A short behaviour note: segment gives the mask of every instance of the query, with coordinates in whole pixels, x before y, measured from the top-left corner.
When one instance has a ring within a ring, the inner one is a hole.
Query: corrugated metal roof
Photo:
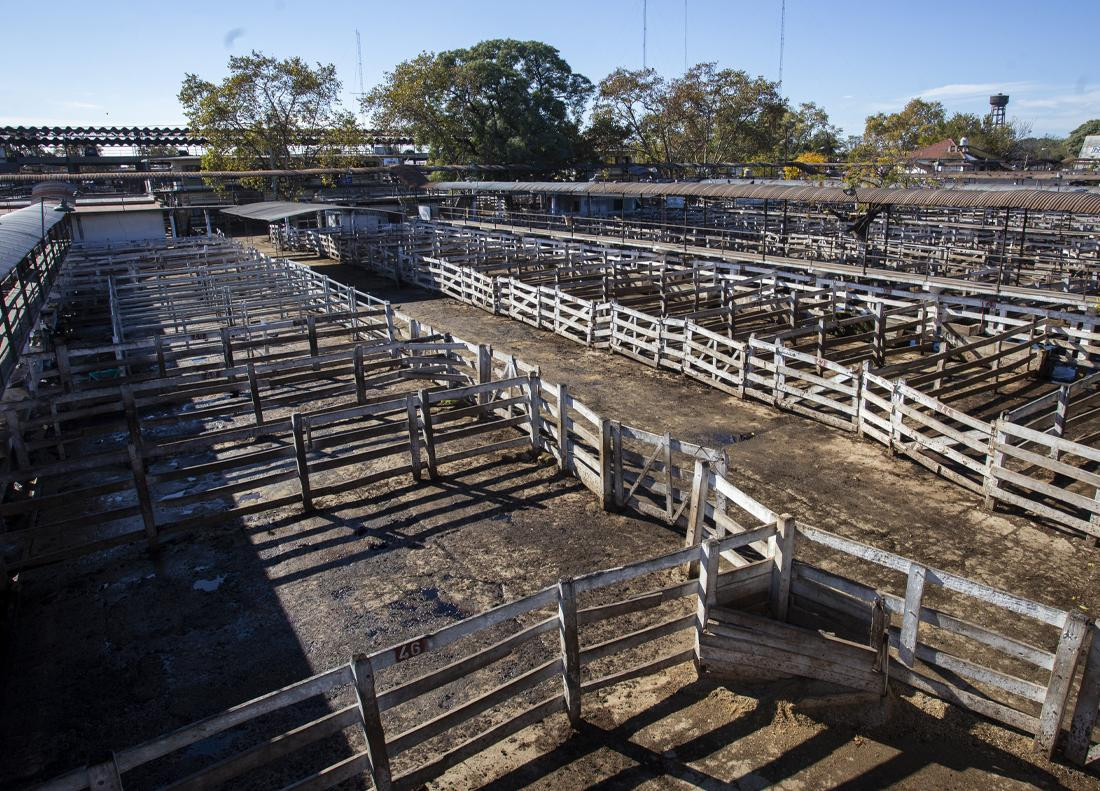
[[[46,232],[65,219],[66,213],[54,211],[55,205],[47,203],[37,203],[0,216],[0,279],[4,278],[41,240]]]
[[[266,201],[220,209],[223,213],[263,221],[271,222],[305,214],[342,208],[331,204],[315,203],[303,203],[284,201]]]
[[[428,189],[554,194],[591,195],[609,197],[643,197],[676,196],[784,200],[799,202],[844,204],[861,203],[880,205],[994,208],[1013,208],[1081,214],[1100,214],[1100,194],[1094,193],[1026,189],[1004,190],[858,188],[850,191],[835,187],[723,184],[688,182],[654,183],[624,182],[522,182],[452,181],[432,183]]]

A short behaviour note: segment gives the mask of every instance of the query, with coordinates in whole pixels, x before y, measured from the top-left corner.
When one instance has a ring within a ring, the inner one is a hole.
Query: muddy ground
[[[549,585],[559,578],[678,548],[682,536],[654,522],[601,512],[590,493],[546,464],[517,455],[447,467],[438,481],[415,485],[403,478],[321,501],[312,516],[291,507],[173,540],[152,559],[139,547],[123,548],[25,575],[9,637],[0,745],[0,786],[23,786],[338,664],[357,652],[389,646]],[[1095,777],[1032,756],[1029,739],[918,695],[890,699],[889,715],[813,702],[823,692],[788,683],[757,686],[697,677],[687,665],[609,688],[584,698],[585,727],[574,739],[559,714],[454,768],[432,788],[789,787],[1097,787]],[[800,417],[734,399],[695,383],[421,291],[399,290],[361,272],[320,262],[323,272],[392,300],[416,318],[540,365],[547,380],[565,383],[594,410],[643,428],[730,450],[732,480],[767,505],[808,522],[1061,607],[1097,608],[1095,551],[1017,514],[984,514],[976,497],[871,444]],[[359,744],[350,732],[304,756],[300,767],[319,768]],[[473,695],[524,668],[525,655],[469,682],[462,696]],[[206,762],[240,746],[232,734],[189,750],[186,760]],[[435,716],[445,700],[430,700],[422,709],[397,713],[394,728]],[[288,778],[268,777],[250,787],[276,787]],[[661,642],[665,647],[685,643],[683,635]],[[146,787],[152,778],[136,778],[131,787]]]

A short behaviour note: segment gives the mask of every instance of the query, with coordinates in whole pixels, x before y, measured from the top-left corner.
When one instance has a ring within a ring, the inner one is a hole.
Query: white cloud
[[[886,100],[868,101],[861,111],[868,115],[881,112],[897,112],[913,97],[942,102],[949,113],[966,112],[981,115],[988,113],[988,96],[1000,92],[1011,95],[1008,114],[1011,119],[1030,123],[1034,134],[1041,135],[1046,134],[1063,135],[1090,118],[1100,117],[1100,87],[1089,87],[1080,81],[1074,84],[1052,84],[1033,81],[1015,81],[999,83],[957,83],[931,87],[915,93]]]
[[[949,84],[931,88],[919,92],[914,96],[926,99],[959,99],[984,96],[1000,92],[1029,92],[1039,87],[1037,83],[1030,81],[1019,81],[1003,83],[963,83]]]
[[[102,105],[96,103],[71,100],[65,101],[55,101],[54,103],[64,108],[76,110],[99,110],[104,109]]]

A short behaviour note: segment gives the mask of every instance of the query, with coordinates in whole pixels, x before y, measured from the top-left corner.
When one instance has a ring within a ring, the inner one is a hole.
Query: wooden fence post
[[[884,598],[880,595],[876,595],[871,612],[871,623],[869,639],[869,646],[877,652],[874,669],[883,675],[883,686],[881,694],[885,695],[888,690],[889,674],[889,616],[887,612]]]
[[[702,459],[696,460],[691,487],[688,521],[685,536],[685,547],[701,545],[705,539],[705,525],[706,505],[709,494],[711,472],[710,465]],[[689,564],[688,571],[689,576],[696,576],[699,572],[699,560],[694,560]],[[718,538],[721,529],[716,520],[715,534]]]
[[[395,343],[397,340],[395,328],[394,312],[391,304],[387,301],[384,305],[387,339],[390,344]]]
[[[570,459],[572,445],[568,436],[568,412],[569,396],[567,386],[559,383],[556,387],[557,392],[558,412],[556,427],[558,437],[559,455],[559,470],[564,473],[570,469]]]
[[[696,546],[703,542],[705,535],[705,522],[706,502],[709,495],[711,471],[709,463],[701,459],[696,459],[691,486],[688,522],[685,537],[685,547]],[[717,537],[719,529],[715,529]]]
[[[87,766],[87,787],[93,791],[122,791],[123,787],[115,758],[113,754],[106,760]]]
[[[904,404],[904,395],[902,389],[903,383],[896,380],[891,383],[890,406],[889,420],[890,422],[889,449],[892,454],[896,454],[900,451],[903,440],[902,430],[904,426],[903,415],[899,406]]]
[[[158,545],[158,537],[155,519],[155,514],[149,491],[144,460],[140,449],[131,442],[127,447],[134,483],[147,540],[149,550],[155,550]]]
[[[623,450],[622,427],[621,422],[617,420],[610,420],[610,440],[612,447],[612,461],[613,467],[612,478],[613,502],[617,508],[623,508],[625,504],[625,491],[623,473]]]
[[[1092,732],[1100,713],[1100,629],[1094,620],[1089,626],[1089,647],[1085,666],[1072,717],[1070,729],[1064,751],[1066,759],[1082,767],[1087,761]]]
[[[575,587],[573,579],[562,579],[558,585],[558,610],[560,641],[562,654],[564,695],[569,720],[572,727],[577,730],[581,722],[581,673]]]
[[[1050,679],[1039,718],[1039,729],[1035,737],[1035,747],[1046,755],[1048,759],[1053,757],[1061,730],[1070,691],[1079,659],[1085,646],[1085,638],[1089,632],[1089,619],[1079,612],[1070,611],[1063,628],[1056,651]]]
[[[230,334],[230,328],[223,326],[220,331],[220,336],[222,345],[223,361],[225,369],[230,369],[234,367],[234,358],[232,346],[232,340]]]
[[[918,639],[920,616],[923,594],[927,571],[925,567],[915,563],[911,563],[909,569],[907,580],[902,624],[899,645],[899,660],[908,667],[912,668],[915,661],[916,644]]]
[[[482,343],[478,348],[477,371],[477,380],[478,384],[484,384],[492,381],[492,347]],[[480,406],[484,407],[488,405],[491,399],[491,392],[478,393],[477,399]]]
[[[262,425],[264,421],[262,406],[257,377],[254,363],[250,362],[247,365],[247,374],[256,425]]]
[[[991,430],[984,469],[983,486],[983,505],[986,510],[992,511],[995,507],[997,488],[997,479],[994,471],[1003,464],[1004,454],[996,445],[1001,444],[1007,444],[1008,440],[1003,428],[1003,418],[999,417],[991,426]]]
[[[140,418],[137,411],[135,398],[132,390],[130,386],[124,385],[121,389],[121,393],[129,435],[132,443],[139,449],[143,447],[143,442],[141,432]]]
[[[421,412],[424,447],[427,459],[428,476],[433,479],[437,478],[436,457],[434,443],[434,433],[431,421],[431,410],[428,389],[421,389],[418,393],[418,399]]]
[[[31,465],[28,450],[24,439],[20,421],[16,410],[12,409],[5,412],[5,418],[10,442],[15,452],[16,460],[20,469],[29,469]]]
[[[866,437],[865,430],[865,420],[864,413],[867,402],[864,392],[866,388],[869,388],[866,375],[869,371],[870,365],[870,360],[864,360],[861,366],[858,379],[856,380],[855,393],[856,408],[855,419],[856,428],[859,436],[862,438]]]
[[[793,560],[796,538],[796,529],[793,517],[789,514],[783,514],[778,517],[776,535],[769,539],[769,547],[773,561],[769,592],[772,615],[774,619],[785,622],[788,615]]]
[[[300,413],[294,412],[290,417],[295,452],[296,464],[304,510],[308,512],[313,510],[313,506],[309,478],[308,464],[303,426],[303,419]]]
[[[711,539],[699,545],[699,557],[695,563],[698,568],[697,604],[695,638],[695,661],[697,672],[701,673],[704,669],[701,652],[701,643],[709,617],[709,610],[716,598],[717,575],[719,567],[719,554],[716,548],[717,539]]]
[[[416,405],[417,401],[415,394],[409,393],[406,397],[406,410],[410,451],[410,459],[413,479],[419,481],[421,477],[421,460],[419,430]]]
[[[751,335],[744,345],[742,359],[742,367],[738,396],[743,400],[746,396],[746,392],[752,371],[753,343],[755,339],[755,335]]]
[[[314,315],[309,315],[306,320],[307,322],[307,333],[310,356],[316,358],[319,354],[319,347],[316,326],[316,319]],[[314,360],[313,367],[313,371],[319,371],[321,365]]]
[[[55,364],[58,371],[61,385],[64,393],[69,393],[73,391],[73,383],[69,359],[68,348],[64,343],[56,345],[54,350],[55,356]],[[166,376],[162,372],[161,377]],[[159,339],[160,335],[155,337]]]
[[[784,359],[782,353],[783,343],[779,339],[773,342],[773,385],[772,402],[777,408],[781,408],[784,400],[783,389],[785,385]]]
[[[163,336],[159,335],[154,337],[154,346],[159,376],[163,378],[167,376],[166,358],[164,348]]]
[[[366,394],[365,375],[363,367],[363,346],[358,344],[353,348],[353,369],[356,391],[356,396],[357,404],[363,405],[367,399]]]
[[[598,429],[600,440],[598,456],[599,472],[601,487],[601,506],[605,511],[610,510],[616,501],[614,486],[613,453],[611,442],[610,420],[600,417],[598,424]]]
[[[872,311],[874,318],[873,322],[874,326],[872,344],[872,360],[875,368],[880,368],[884,366],[886,357],[885,350],[885,340],[886,324],[885,307],[883,302],[877,302],[872,307]]]
[[[1067,384],[1062,386],[1059,390],[1054,420],[1053,431],[1053,435],[1059,438],[1064,436],[1070,398],[1071,386]],[[1049,453],[1049,457],[1055,460],[1059,460],[1059,449],[1055,446],[1051,446]]]
[[[542,418],[541,413],[541,385],[538,373],[532,372],[528,376],[528,380],[529,428],[532,456],[537,457],[542,448],[541,429]]]
[[[357,702],[364,731],[372,778],[376,791],[392,791],[392,778],[384,731],[376,698],[373,668],[369,657],[363,654],[355,654],[350,662],[355,685]]]

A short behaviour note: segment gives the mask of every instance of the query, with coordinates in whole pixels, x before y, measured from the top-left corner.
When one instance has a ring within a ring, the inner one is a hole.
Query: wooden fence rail
[[[699,658],[712,607],[768,612],[776,621],[859,632],[885,611],[887,621],[876,627],[890,638],[883,660],[889,679],[1033,735],[1037,748],[1050,755],[1064,742],[1067,756],[1081,764],[1097,758],[1091,735],[1100,702],[1100,630],[1094,621],[809,526],[798,525],[749,497],[700,459],[689,494],[692,522],[684,549],[653,558],[576,576],[431,633],[351,658],[347,663],[244,703],[146,743],[116,752],[107,763],[75,770],[42,786],[55,791],[123,787],[123,782],[157,760],[277,710],[291,710],[324,695],[331,709],[293,728],[199,767],[184,761],[187,773],[172,788],[201,788],[273,766],[302,747],[325,736],[359,730],[347,757],[287,787],[325,788],[364,774],[379,788],[415,789],[458,763],[554,713],[564,712],[574,728],[582,722],[581,698],[587,693]],[[525,661],[489,688],[458,696],[435,718],[397,725],[390,713],[421,698],[469,684],[470,677],[521,650]],[[857,578],[867,564],[902,576],[898,592]],[[716,507],[718,495],[751,516],[737,526]],[[410,662],[426,670],[388,682],[389,669]],[[1023,640],[1000,625],[1006,616],[1026,623]],[[939,588],[948,597],[934,608],[924,602],[928,588]],[[450,733],[446,749],[419,749]],[[595,643],[584,637],[596,623],[602,628]],[[1085,673],[1077,686],[1071,683],[1082,661]],[[727,556],[741,558],[742,565],[722,563]]]
[[[1039,337],[1036,317],[1021,318],[1004,306],[994,319],[961,301],[946,309],[941,301],[908,305],[893,297],[872,303],[870,312],[834,323],[833,329],[867,324],[868,358],[841,363],[822,355],[830,345],[819,333],[811,351],[791,346],[801,336],[736,339],[689,319],[656,315],[624,305],[619,299],[591,302],[547,286],[531,286],[514,277],[489,278],[467,266],[411,254],[402,257],[406,278],[459,299],[592,346],[603,347],[646,364],[676,371],[739,397],[750,397],[875,440],[969,490],[983,495],[989,505],[1000,501],[1096,539],[1100,537],[1096,521],[1094,475],[1083,469],[1092,459],[1089,446],[1063,438],[1043,450],[1054,458],[1065,455],[1058,469],[1005,465],[1006,455],[995,448],[994,422],[980,419],[944,403],[998,389],[1031,374],[1034,344]],[[906,363],[887,363],[888,350],[927,351],[943,324],[943,314],[956,320],[977,321],[995,331]],[[571,463],[594,475],[598,459],[582,450]],[[810,303],[770,297],[765,302],[796,313]],[[1054,323],[1043,330],[1050,339],[1070,331]],[[463,285],[476,275],[481,286],[475,299]],[[1070,391],[1084,393],[1097,375]],[[1086,360],[1096,352],[1088,345],[1078,351]],[[915,381],[886,378],[911,373]],[[1070,465],[1076,472],[1053,476]],[[843,337],[850,345],[864,336]],[[818,333],[816,318],[810,329]]]

